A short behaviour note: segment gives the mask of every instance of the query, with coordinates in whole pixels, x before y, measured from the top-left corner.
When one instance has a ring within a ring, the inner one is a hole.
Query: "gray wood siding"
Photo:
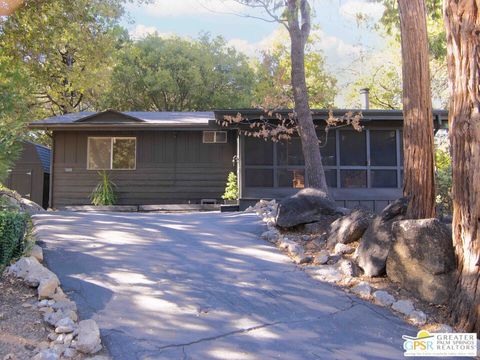
[[[202,131],[150,131],[94,131],[72,132],[62,131],[54,132],[54,142],[53,207],[90,204],[89,196],[99,180],[97,171],[87,169],[87,140],[89,136],[121,136],[136,137],[137,141],[136,170],[108,170],[112,180],[117,184],[118,205],[138,205],[192,203],[199,203],[201,199],[219,199],[223,193],[228,172],[235,170],[232,160],[236,150],[236,140],[234,132],[229,132],[227,144],[202,144]]]

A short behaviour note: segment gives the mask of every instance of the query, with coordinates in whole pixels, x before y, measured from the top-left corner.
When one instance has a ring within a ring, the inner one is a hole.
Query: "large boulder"
[[[8,189],[2,188],[0,191],[0,202],[4,204],[9,208],[10,208],[26,212],[31,213],[31,214],[45,211],[41,206],[32,201],[28,199],[22,198],[17,192]]]
[[[337,214],[339,212],[335,202],[329,198],[327,194],[321,190],[310,188],[306,188],[301,190],[294,195],[281,200],[279,204],[276,219],[276,225],[285,228],[293,227],[302,224],[311,223],[322,220],[322,216],[328,216]]]
[[[355,258],[359,266],[364,270],[364,274],[371,277],[384,275],[386,270],[386,260],[392,244],[392,225],[395,221],[404,220],[404,216],[406,212],[408,204],[408,199],[402,197],[386,207],[379,215],[375,216],[369,227],[366,230],[361,238],[359,246],[356,251]]]
[[[420,220],[407,220],[395,222],[392,227],[394,242],[387,258],[387,275],[392,281],[396,282],[422,299],[435,304],[445,304],[450,296],[455,268],[455,257],[451,233],[446,226],[437,219],[424,219]]]
[[[369,226],[372,216],[370,212],[362,209],[358,209],[349,214],[338,219],[331,223],[328,229],[327,245],[330,249],[334,248],[336,244],[348,244],[359,240]]]
[[[75,348],[79,351],[85,354],[92,354],[96,353],[101,350],[102,346],[101,345],[100,332],[98,326],[94,320],[88,319],[79,322],[78,327],[78,335],[77,342]]]

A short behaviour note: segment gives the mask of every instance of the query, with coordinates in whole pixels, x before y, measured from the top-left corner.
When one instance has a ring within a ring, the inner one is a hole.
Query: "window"
[[[88,137],[87,163],[87,170],[134,170],[136,167],[136,138],[120,137]]]
[[[396,130],[370,130],[370,166],[397,166],[397,161],[396,134]]]
[[[397,188],[397,170],[371,170],[371,188]]]
[[[317,134],[319,139],[321,143],[320,147],[320,151],[322,156],[322,161],[323,165],[328,166],[336,166],[336,130],[332,130],[325,134],[325,131],[322,131]]]
[[[245,137],[245,165],[273,165],[273,149],[274,145],[272,141],[258,138],[254,137]]]
[[[305,178],[303,169],[280,169],[277,171],[278,177],[278,187],[288,187],[292,188],[301,189],[305,187]]]
[[[225,131],[204,131],[203,134],[203,143],[226,143],[227,141],[227,132]]]
[[[279,166],[286,165],[304,165],[304,161],[302,147],[300,138],[292,138],[286,142],[279,142],[277,145],[277,158],[278,156],[277,162]]]
[[[341,170],[341,188],[367,188],[367,175],[366,171],[362,170]]]
[[[357,166],[367,166],[366,139],[366,132],[364,131],[360,132],[352,130],[347,131],[340,131],[340,165]]]

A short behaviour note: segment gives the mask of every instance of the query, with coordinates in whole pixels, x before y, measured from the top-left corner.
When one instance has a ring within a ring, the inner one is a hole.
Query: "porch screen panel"
[[[257,138],[251,137],[245,137],[245,165],[266,165],[273,166],[273,142],[269,140],[265,140]]]
[[[110,169],[111,153],[111,138],[88,138],[88,164],[87,168],[91,170],[103,170]]]
[[[360,132],[352,130],[350,131],[340,131],[340,165],[357,166],[367,166],[366,140],[366,132],[364,131]]]
[[[251,168],[253,169],[245,168],[245,187],[273,187],[274,183],[273,182],[273,170],[269,169],[263,169]]]
[[[336,130],[331,130],[327,132],[329,133],[325,133],[325,131],[320,131],[317,133],[320,143],[320,150],[322,158],[322,162],[324,166],[336,166]]]
[[[396,134],[395,130],[370,130],[370,166],[397,166],[397,161]]]

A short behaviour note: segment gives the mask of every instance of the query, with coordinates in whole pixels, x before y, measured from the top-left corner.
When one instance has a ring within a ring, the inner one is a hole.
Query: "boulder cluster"
[[[81,355],[90,355],[99,352],[102,348],[99,328],[95,321],[90,319],[78,321],[77,308],[76,304],[67,297],[61,289],[58,277],[51,271],[41,264],[43,260],[43,250],[35,244],[28,257],[23,257],[7,269],[8,273],[24,280],[29,286],[37,288],[38,301],[35,305],[43,315],[44,321],[50,326],[52,330],[48,337],[50,343],[48,348],[39,349],[33,360],[54,360],[62,358],[76,358]]]
[[[313,278],[320,280],[349,286],[352,293],[398,312],[417,325],[426,324],[427,318],[423,311],[416,310],[411,300],[405,299],[397,299],[387,291],[373,289],[367,281],[351,280],[361,276],[365,279],[387,275],[389,279],[419,298],[432,304],[445,304],[450,294],[452,277],[455,270],[455,260],[450,229],[437,219],[411,220],[406,218],[408,199],[402,198],[391,203],[378,214],[360,208],[351,210],[339,207],[324,192],[314,189],[303,189],[296,194],[279,202],[263,200],[247,210],[256,212],[266,223],[268,229],[260,237],[286,252],[297,264],[305,264],[304,270]],[[317,250],[314,254],[305,250],[308,246],[304,240],[315,242]]]

